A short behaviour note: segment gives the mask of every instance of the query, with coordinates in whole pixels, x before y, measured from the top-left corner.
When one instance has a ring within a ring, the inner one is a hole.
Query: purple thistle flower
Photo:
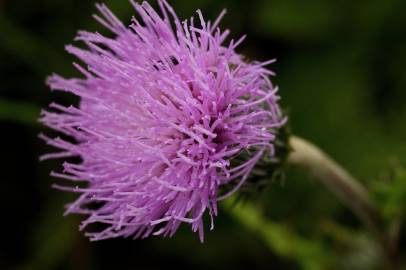
[[[139,4],[131,2],[144,23],[134,18],[128,28],[104,5],[97,6],[103,17],[94,17],[114,34],[115,38],[109,38],[97,33],[80,31],[76,39],[82,41],[87,45],[87,50],[68,45],[65,50],[77,57],[87,65],[87,70],[77,64],[73,64],[85,77],[66,79],[54,74],[48,80],[51,89],[73,93],[80,98],[79,108],[51,103],[52,112],[43,111],[41,121],[47,126],[67,136],[55,138],[40,135],[49,145],[61,149],[60,152],[43,155],[42,159],[54,158],[81,157],[81,163],[64,162],[62,173],[51,172],[53,176],[79,183],[73,187],[55,186],[60,189],[80,193],[78,199],[67,207],[66,214],[75,213],[87,215],[81,226],[81,230],[94,222],[104,224],[103,229],[87,234],[92,241],[116,237],[147,237],[151,235],[173,236],[181,223],[190,223],[193,231],[198,231],[203,242],[203,217],[206,210],[210,214],[213,229],[213,217],[217,215],[217,202],[231,195],[244,183],[257,161],[265,154],[275,156],[274,143],[277,131],[287,120],[282,116],[278,103],[277,88],[273,86],[268,77],[274,74],[264,67],[272,62],[249,62],[234,51],[244,38],[223,45],[229,31],[221,32],[217,25],[225,13],[224,11],[214,23],[206,22],[199,10],[200,26],[195,26],[193,18],[181,22],[170,5],[164,0],[159,1],[161,16],[146,2]],[[251,158],[236,166],[229,163],[239,155],[248,152]],[[234,184],[233,188],[222,194],[218,189],[227,184]],[[86,186],[78,185],[83,181],[87,182]]]

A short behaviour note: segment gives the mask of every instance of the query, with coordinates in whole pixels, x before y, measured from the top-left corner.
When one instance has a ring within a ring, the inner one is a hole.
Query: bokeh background
[[[51,189],[51,184],[59,180],[50,178],[47,172],[60,166],[59,161],[39,162],[37,156],[50,150],[37,138],[37,133],[47,131],[36,122],[41,108],[56,99],[64,103],[76,102],[75,98],[51,93],[44,84],[46,76],[54,72],[69,76],[78,75],[71,65],[73,58],[63,51],[64,44],[72,43],[78,29],[106,32],[90,16],[97,11],[92,0],[0,0],[0,203],[0,269],[78,270],[83,269],[160,269],[171,267],[178,269],[384,269],[379,247],[350,211],[325,189],[300,170],[289,169],[283,181],[276,181],[254,199],[247,209],[223,204],[214,231],[207,231],[204,245],[186,225],[171,239],[153,238],[142,240],[117,239],[91,243],[78,230],[79,216],[62,217],[63,206],[75,196]],[[224,7],[229,11],[221,27],[231,29],[234,39],[248,33],[248,37],[238,51],[258,60],[279,59],[271,68],[278,74],[273,80],[279,85],[284,107],[289,113],[293,132],[318,144],[362,181],[371,191],[387,216],[401,218],[406,208],[405,175],[400,166],[406,162],[406,0],[307,0],[172,0],[172,4],[182,18],[190,17],[199,7],[208,19],[214,19]],[[134,12],[127,0],[105,0],[106,4],[126,23]],[[399,251],[397,258],[399,269],[405,269],[406,246],[405,229],[399,230]]]

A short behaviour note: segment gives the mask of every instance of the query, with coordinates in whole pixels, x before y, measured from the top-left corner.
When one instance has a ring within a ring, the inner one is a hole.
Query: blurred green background
[[[214,231],[208,231],[203,245],[186,225],[171,239],[153,238],[135,241],[120,239],[91,243],[78,231],[79,216],[62,217],[63,205],[75,197],[49,188],[57,180],[50,178],[47,173],[53,168],[61,168],[58,161],[39,163],[38,156],[48,150],[37,137],[38,132],[46,130],[37,123],[40,108],[55,100],[65,103],[76,102],[74,98],[50,92],[44,84],[46,76],[54,72],[69,76],[78,75],[71,65],[73,58],[63,51],[63,45],[71,43],[78,29],[105,32],[90,16],[97,11],[92,0],[0,0],[0,135],[1,167],[0,210],[1,214],[0,269],[39,269],[43,270],[64,269],[160,269],[171,266],[184,269],[385,269],[379,248],[351,212],[343,206],[323,187],[298,170],[290,169],[284,181],[273,183],[250,204],[233,208],[227,203],[221,208]],[[406,160],[406,0],[336,0],[255,0],[251,1],[221,0],[170,0],[181,18],[191,17],[199,7],[208,19],[214,19],[224,7],[229,11],[221,27],[231,29],[235,39],[246,33],[248,37],[238,51],[257,60],[279,59],[271,68],[278,74],[273,80],[279,85],[284,107],[289,111],[293,132],[310,140],[322,147],[369,187],[387,216],[400,218],[405,214],[406,200],[406,174],[398,168]],[[127,0],[104,1],[126,23],[134,12]],[[406,269],[406,246],[405,229],[399,229],[399,251],[397,258],[399,269]]]

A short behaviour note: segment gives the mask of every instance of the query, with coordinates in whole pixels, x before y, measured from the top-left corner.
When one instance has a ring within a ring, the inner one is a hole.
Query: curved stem
[[[343,168],[320,149],[311,143],[298,137],[292,136],[289,141],[292,151],[288,158],[288,163],[308,169],[312,175],[316,178],[335,194],[339,200],[352,210],[365,225],[377,238],[385,251],[387,242],[386,237],[381,228],[381,219],[378,211],[369,197],[368,192],[360,183]]]

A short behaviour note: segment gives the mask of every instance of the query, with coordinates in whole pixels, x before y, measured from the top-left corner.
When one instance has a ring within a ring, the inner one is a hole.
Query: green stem
[[[354,213],[369,230],[372,234],[376,236],[385,252],[387,244],[386,236],[381,227],[382,221],[379,213],[374,204],[371,200],[368,192],[365,187],[336,162],[315,145],[303,139],[293,136],[289,140],[290,145],[293,150],[288,159],[288,163],[308,169],[310,173],[336,195],[338,199],[353,211]]]

